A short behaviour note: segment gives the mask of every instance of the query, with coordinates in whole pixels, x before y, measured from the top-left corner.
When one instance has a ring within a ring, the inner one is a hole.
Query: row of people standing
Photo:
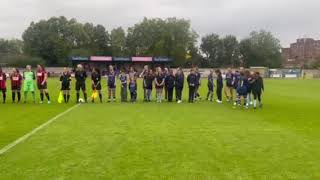
[[[21,100],[21,90],[23,90],[24,94],[24,103],[28,102],[27,101],[27,97],[29,92],[33,95],[32,96],[34,104],[36,99],[35,96],[35,91],[36,85],[40,93],[40,103],[43,103],[44,99],[44,95],[47,99],[49,104],[51,103],[49,93],[47,89],[47,80],[48,76],[46,72],[44,67],[40,65],[37,65],[37,68],[36,73],[32,71],[31,66],[27,65],[25,70],[21,75],[18,69],[14,68],[12,72],[9,77],[3,72],[1,66],[0,69],[0,92],[2,92],[2,95],[3,103],[5,103],[7,98],[7,86],[6,84],[7,78],[9,78],[11,82],[12,100],[13,103],[18,102],[18,104]],[[35,81],[36,79],[36,83],[35,85]]]

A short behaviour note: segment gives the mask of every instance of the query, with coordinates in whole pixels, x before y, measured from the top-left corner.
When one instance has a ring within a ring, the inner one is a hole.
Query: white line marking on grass
[[[78,105],[75,105],[63,112],[50,119],[46,122],[34,129],[30,132],[21,137],[13,142],[7,145],[1,149],[0,150],[0,156],[2,155],[17,145],[21,143],[36,133],[42,129],[46,127],[52,123],[59,118],[63,116],[74,109],[78,107],[79,107],[80,104],[76,104]]]

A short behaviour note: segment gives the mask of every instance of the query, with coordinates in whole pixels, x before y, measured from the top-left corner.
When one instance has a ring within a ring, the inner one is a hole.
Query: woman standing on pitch
[[[136,102],[137,98],[137,74],[133,67],[130,67],[129,74],[129,89],[131,98],[131,102]]]
[[[181,68],[178,68],[177,72],[175,76],[175,85],[176,99],[177,103],[181,103],[182,101],[182,93],[184,85],[184,76],[183,72]]]
[[[220,70],[216,70],[215,73],[216,71],[217,79],[216,81],[217,87],[216,91],[217,95],[217,99],[218,97],[217,101],[218,103],[222,103],[222,94],[223,84],[223,80],[222,75]]]
[[[192,68],[189,75],[188,74],[187,80],[189,88],[189,100],[188,98],[189,103],[193,103],[194,102],[195,94],[197,80],[197,76],[195,71],[194,68]]]
[[[175,78],[172,68],[171,70],[170,68],[169,73],[166,77],[165,80],[165,85],[167,89],[167,96],[168,102],[172,102],[173,98],[173,92],[175,84]]]
[[[160,67],[158,67],[157,70],[156,74],[155,81],[156,92],[157,102],[160,103],[162,102],[162,98],[163,90],[165,82],[165,78]]]
[[[5,73],[3,72],[1,66],[0,68],[0,90],[2,93],[3,99],[3,103],[7,102],[6,101],[6,79],[7,77]]]
[[[47,80],[48,76],[46,70],[45,72],[45,68],[41,65],[37,65],[37,86],[40,92],[40,104],[42,104],[44,99],[44,95],[45,95],[48,101],[48,104],[52,103],[50,102],[50,98],[47,87]]]
[[[92,89],[93,91],[97,91],[99,96],[100,102],[101,104],[102,102],[102,97],[101,88],[102,90],[101,81],[101,76],[100,72],[97,68],[93,68],[91,76],[92,84]],[[93,98],[92,98],[92,102],[93,104],[95,99]]]
[[[155,78],[152,70],[150,69],[147,75],[146,76],[146,81],[145,79],[146,87],[146,99],[147,97],[146,101],[149,102],[151,101],[152,91],[153,87],[153,83]]]
[[[13,68],[13,71],[10,77],[11,82],[12,98],[12,102],[15,103],[16,95],[17,95],[18,100],[17,102],[19,103],[21,99],[21,89],[22,79],[23,79],[21,75],[18,70],[19,69]]]
[[[61,90],[63,93],[64,102],[67,103],[69,102],[70,96],[70,86],[71,78],[71,74],[67,68],[65,67],[63,72],[60,77],[61,86]]]
[[[33,97],[33,101],[35,104],[35,86],[34,82],[35,78],[35,75],[33,71],[31,71],[31,67],[32,66],[28,65],[26,66],[26,70],[23,74],[23,78],[24,80],[23,84],[24,88],[23,86],[24,94],[24,103],[28,102],[27,101],[27,96],[28,92],[31,92]]]
[[[125,70],[122,70],[119,78],[120,79],[121,89],[121,102],[127,102],[127,73],[126,75]]]
[[[113,101],[112,102],[116,100],[116,93],[115,95],[116,87],[116,75],[113,67],[111,66],[109,70],[108,77],[108,82],[107,80],[108,87],[108,91],[109,93],[108,98],[108,102],[109,102]]]
[[[86,86],[85,82],[87,77],[87,75],[82,65],[80,63],[77,67],[75,74],[76,84],[76,89],[77,103],[79,103],[80,93],[80,89],[82,90],[84,97],[86,103],[87,103],[87,99]]]
[[[213,97],[214,83],[213,74],[213,70],[210,70],[210,74],[208,76],[208,85],[207,83],[208,88],[207,99],[209,101],[213,101]]]
[[[262,101],[261,97],[262,93],[264,90],[264,85],[262,77],[261,77],[259,72],[255,72],[257,73],[254,73],[252,86],[252,91],[254,98],[254,100],[253,105],[255,110],[257,105],[256,99],[258,99],[259,103],[259,107],[262,108]]]

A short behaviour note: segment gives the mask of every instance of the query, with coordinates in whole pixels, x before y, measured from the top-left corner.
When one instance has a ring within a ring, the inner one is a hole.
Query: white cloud
[[[120,26],[128,27],[141,20],[144,16],[149,17],[160,17],[162,18],[174,16],[191,20],[192,26],[201,36],[213,32],[221,35],[232,34],[236,35],[240,38],[245,37],[252,30],[266,29],[274,33],[281,41],[284,46],[286,46],[297,38],[307,36],[309,37],[320,38],[320,24],[316,21],[320,13],[317,8],[320,7],[320,1],[316,0],[196,0],[110,0],[57,0],[53,1],[35,0],[2,0],[0,8],[0,37],[9,38],[20,38],[23,32],[28,26],[31,21],[36,21],[54,16],[59,16],[63,15],[69,18],[75,18],[82,22],[92,22],[96,24],[102,24],[108,29]]]

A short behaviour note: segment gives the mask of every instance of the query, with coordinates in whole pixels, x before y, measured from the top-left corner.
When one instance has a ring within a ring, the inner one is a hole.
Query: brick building
[[[297,67],[302,67],[308,64],[314,60],[320,58],[320,40],[315,40],[311,38],[304,38],[302,39],[298,39],[295,43],[291,43],[289,48],[282,48],[283,66],[288,68]]]

